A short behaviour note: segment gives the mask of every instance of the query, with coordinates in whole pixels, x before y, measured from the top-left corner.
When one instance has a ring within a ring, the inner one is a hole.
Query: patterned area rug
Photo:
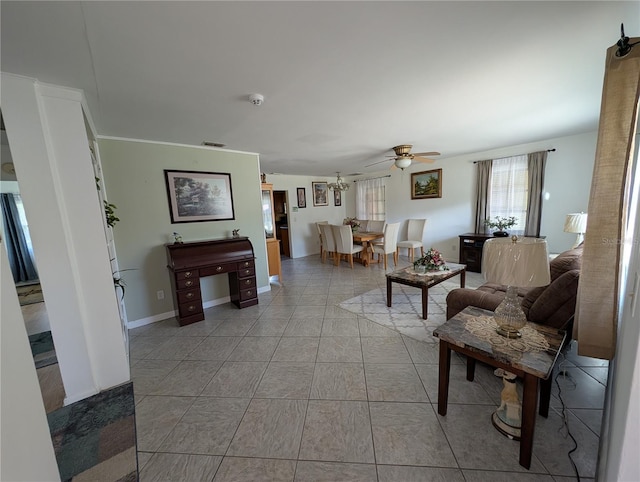
[[[455,278],[451,281],[445,281],[429,289],[428,316],[427,320],[422,320],[422,297],[420,289],[393,283],[392,307],[386,307],[386,288],[375,289],[341,303],[338,306],[374,322],[394,330],[404,335],[424,342],[437,343],[438,339],[432,336],[432,331],[446,321],[446,297],[449,291],[460,287],[459,280]]]
[[[52,337],[51,331],[47,331],[38,333],[28,336],[36,368],[41,368],[52,364],[57,363],[57,359]]]

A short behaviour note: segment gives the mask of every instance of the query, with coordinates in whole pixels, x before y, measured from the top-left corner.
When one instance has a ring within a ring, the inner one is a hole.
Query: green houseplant
[[[493,233],[495,237],[496,236],[507,236],[508,234],[505,230],[517,224],[517,218],[513,216],[507,217],[495,216],[494,220],[489,218],[484,221],[485,226],[497,230]]]

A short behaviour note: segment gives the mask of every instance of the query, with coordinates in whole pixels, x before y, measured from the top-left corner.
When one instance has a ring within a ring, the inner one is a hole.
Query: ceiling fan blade
[[[441,153],[433,151],[435,152],[429,152],[413,153],[414,156],[437,156]]]
[[[367,167],[368,167],[376,165],[384,162],[388,162],[390,160],[388,159],[384,159],[386,160],[378,161],[377,162],[364,166]]]
[[[396,169],[397,169],[397,167],[395,163],[393,163],[390,167],[391,170]]]
[[[433,163],[436,161],[433,159],[423,157],[415,156],[414,155],[413,160],[416,161],[426,163]]]

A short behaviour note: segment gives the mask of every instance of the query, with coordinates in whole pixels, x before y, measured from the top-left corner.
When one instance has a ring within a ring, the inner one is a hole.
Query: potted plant
[[[446,270],[450,269],[446,265],[446,263],[441,253],[437,250],[431,247],[422,257],[415,260],[413,264],[415,272],[420,273],[424,273],[428,271],[437,271]]]
[[[492,228],[497,230],[492,234],[497,237],[505,237],[509,235],[506,229],[511,227],[517,224],[517,218],[513,216],[507,217],[496,216],[494,220],[488,219],[484,221],[485,226]]]
[[[360,222],[355,218],[346,218],[344,224],[350,226],[353,232],[357,231],[360,226]]]

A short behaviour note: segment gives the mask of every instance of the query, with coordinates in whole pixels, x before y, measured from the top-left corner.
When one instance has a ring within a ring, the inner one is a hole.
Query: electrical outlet
[[[164,299],[164,292],[163,290],[159,290],[158,292],[157,290],[157,299],[160,300]]]

